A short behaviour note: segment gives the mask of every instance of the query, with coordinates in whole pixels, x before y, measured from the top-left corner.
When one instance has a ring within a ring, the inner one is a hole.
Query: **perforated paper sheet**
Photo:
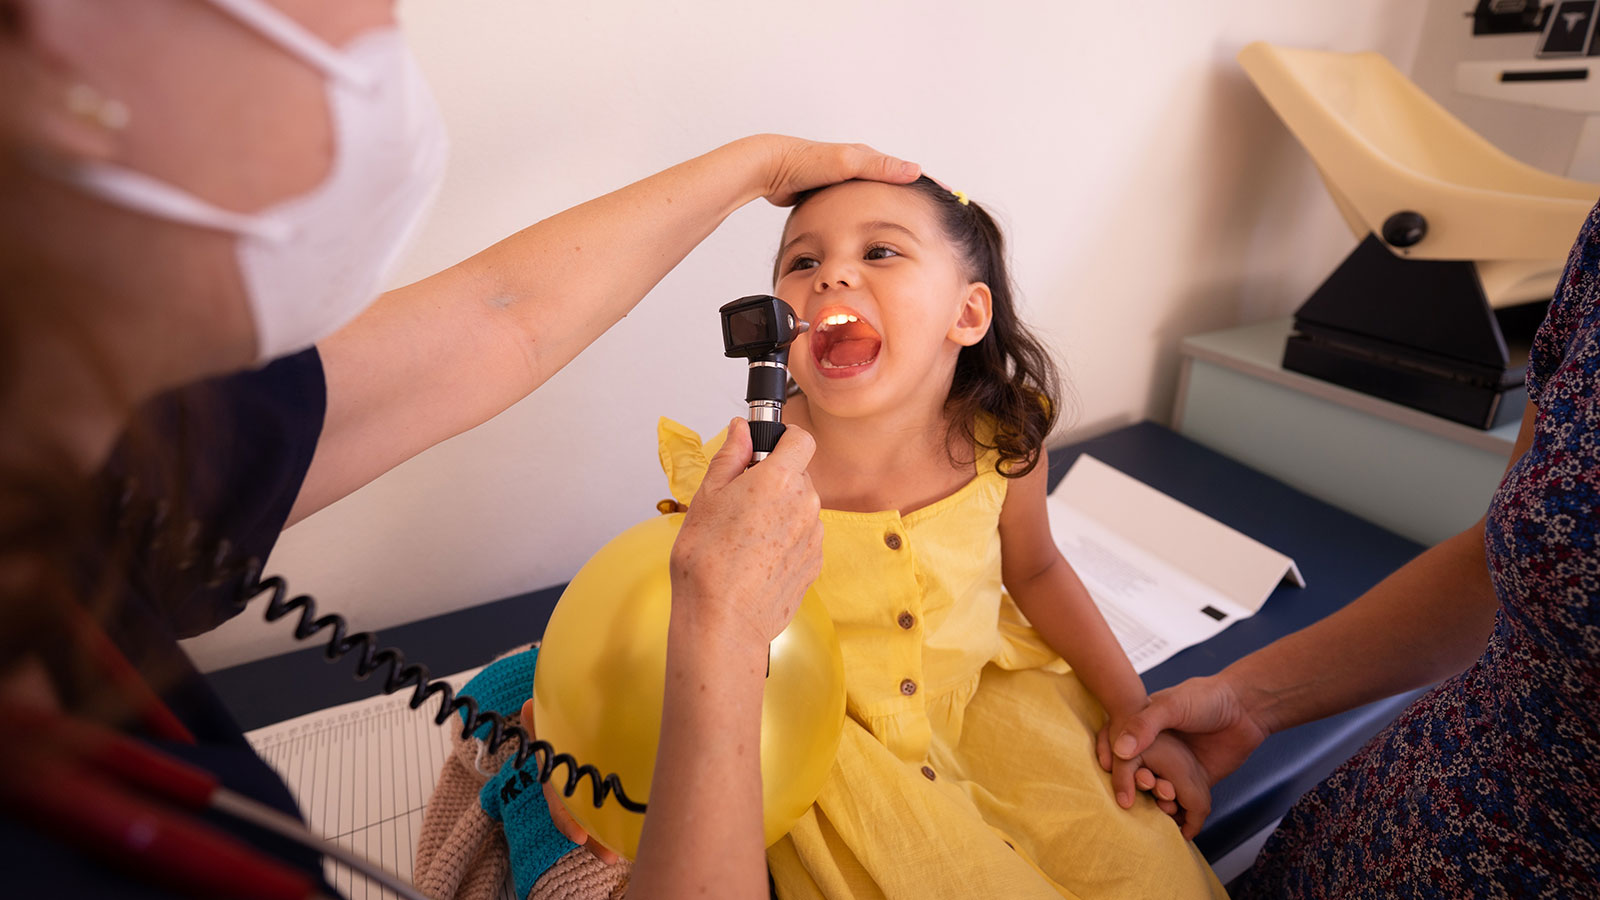
[[[252,731],[245,735],[255,749],[286,780],[312,830],[410,881],[423,814],[451,745],[450,725],[436,726],[437,698],[418,710],[409,709],[410,690],[390,696],[382,696],[329,708]],[[350,900],[386,900],[397,896],[342,864],[331,861],[325,863],[327,880]],[[474,669],[445,679],[457,688],[464,685],[478,670]],[[509,881],[502,889],[499,900],[515,900]]]

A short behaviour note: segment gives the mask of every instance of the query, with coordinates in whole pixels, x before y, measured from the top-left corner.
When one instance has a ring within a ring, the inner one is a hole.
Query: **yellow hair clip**
[[[963,191],[951,191],[957,202],[964,206],[969,204],[968,196]]]

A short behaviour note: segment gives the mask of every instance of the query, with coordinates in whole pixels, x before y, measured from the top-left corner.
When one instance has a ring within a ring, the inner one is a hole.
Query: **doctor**
[[[391,0],[0,0],[0,548],[0,711],[42,707],[75,721],[97,721],[214,773],[232,789],[298,815],[284,786],[256,755],[175,642],[232,616],[248,566],[265,558],[281,528],[337,500],[420,451],[487,420],[537,388],[621,317],[730,212],[759,196],[781,205],[806,188],[858,177],[907,183],[919,169],[857,145],[828,145],[769,135],[743,139],[533,225],[451,268],[374,300],[384,274],[443,171],[444,139],[436,111],[394,22]],[[761,830],[757,747],[765,643],[784,626],[821,562],[817,499],[804,472],[813,443],[793,427],[770,459],[747,472],[748,432],[735,427],[674,550],[667,712],[650,819],[630,896],[764,896]],[[123,864],[83,817],[107,808],[99,799],[62,805],[65,822],[48,826],[36,810],[78,783],[41,783],[33,729],[8,728],[0,745],[0,829],[8,896],[161,896],[190,889],[189,859],[142,850]],[[320,878],[318,859],[228,823],[244,844]],[[232,895],[259,886],[240,869]]]

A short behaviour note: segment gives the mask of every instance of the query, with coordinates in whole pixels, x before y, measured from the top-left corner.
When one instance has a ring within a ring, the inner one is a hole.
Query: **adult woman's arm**
[[[629,898],[766,897],[760,758],[761,716],[768,646],[793,617],[806,590],[820,571],[822,538],[818,499],[805,470],[816,445],[808,434],[791,425],[769,457],[746,472],[752,449],[746,426],[735,421],[694,498],[672,554],[673,603],[670,622],[662,729],[640,851],[629,889]]]
[[[537,388],[622,317],[730,213],[760,196],[785,205],[802,189],[854,178],[907,182],[918,176],[919,168],[859,145],[821,144],[775,135],[741,139],[621,189],[548,218],[431,277],[384,295],[358,319],[319,346],[327,379],[328,406],[322,438],[290,518],[291,523],[333,502],[418,452],[487,420]]]
[[[1117,735],[1101,734],[1101,763],[1109,764],[1109,753],[1124,759],[1135,757],[1164,729],[1176,730],[1193,750],[1213,783],[1232,772],[1271,733],[1344,711],[1399,692],[1420,687],[1463,670],[1483,653],[1499,605],[1486,568],[1483,519],[1471,527],[1426,551],[1336,613],[1237,661],[1214,676],[1191,679],[1153,696],[1151,705],[1129,719]],[[1511,459],[1514,465],[1532,444],[1537,409],[1529,403]]]

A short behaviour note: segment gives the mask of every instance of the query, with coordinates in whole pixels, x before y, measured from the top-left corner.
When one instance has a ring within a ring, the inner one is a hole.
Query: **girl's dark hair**
[[[904,187],[919,193],[933,205],[945,236],[960,253],[967,278],[988,285],[992,296],[992,323],[982,340],[960,351],[945,408],[950,420],[950,444],[960,437],[977,451],[997,450],[1000,458],[996,468],[1004,477],[1015,478],[1028,474],[1038,463],[1045,438],[1056,423],[1062,399],[1060,377],[1052,358],[1016,313],[1013,287],[1008,273],[1003,235],[991,215],[974,202],[963,200],[925,175]],[[993,419],[994,430],[991,441],[982,440],[980,422],[985,414]],[[824,189],[802,192],[790,214]]]

